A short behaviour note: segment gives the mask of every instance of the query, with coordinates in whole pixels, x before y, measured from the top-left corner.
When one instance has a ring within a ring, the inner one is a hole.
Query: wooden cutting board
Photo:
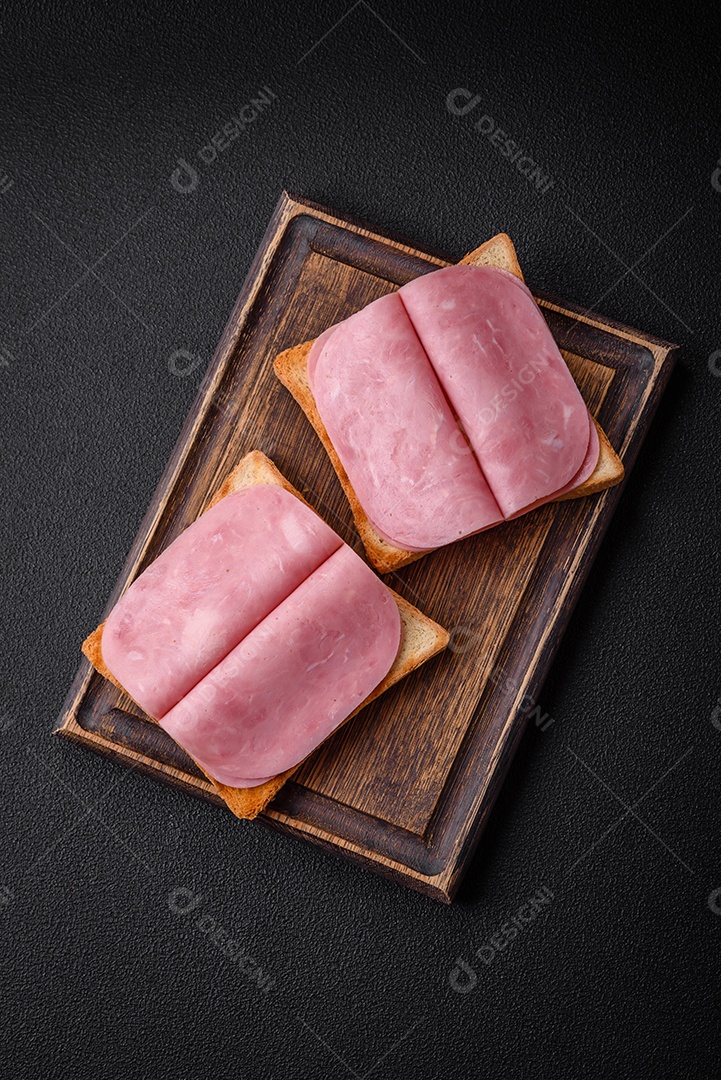
[[[527,722],[547,723],[535,704],[542,683],[621,492],[620,487],[592,497],[543,507],[524,517],[434,553],[385,579],[393,588],[451,631],[451,648],[365,709],[304,763],[258,821],[314,842],[447,903],[454,897]],[[204,510],[230,470],[249,449],[261,448],[343,538],[362,554],[346,500],[319,441],[296,403],[273,375],[272,360],[279,351],[313,337],[371,301],[446,262],[349,222],[328,210],[283,193],[236,305],[105,612],[137,575]],[[584,396],[629,470],[635,459],[674,363],[676,346],[541,294],[542,309]],[[82,659],[56,729],[59,734],[222,806],[211,785],[170,737]],[[468,235],[469,251],[489,237]]]

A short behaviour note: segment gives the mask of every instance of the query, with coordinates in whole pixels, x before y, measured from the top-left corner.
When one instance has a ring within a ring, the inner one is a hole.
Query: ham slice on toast
[[[105,621],[83,644],[83,652],[99,672],[127,693],[191,755],[237,817],[256,817],[305,758],[337,728],[378,695],[447,646],[448,632],[389,589],[308,505],[262,452],[252,451],[235,468],[208,509],[131,584]]]
[[[455,265],[421,276],[328,330],[315,340],[282,352],[275,360],[276,374],[301,405],[324,444],[351,505],[357,527],[371,562],[382,572],[394,570],[440,546],[515,517],[545,503],[591,494],[621,481],[623,465],[585,405],[540,310],[524,282],[511,240],[502,233]]]

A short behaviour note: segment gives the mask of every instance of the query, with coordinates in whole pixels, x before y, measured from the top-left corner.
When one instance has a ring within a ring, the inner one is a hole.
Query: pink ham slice
[[[402,549],[421,551],[441,546],[502,521],[502,515],[447,401],[397,293],[378,300],[322,335],[313,345],[308,360],[308,379],[322,420],[366,514],[382,537]]]
[[[254,786],[298,764],[320,743],[369,695],[390,669],[398,651],[401,634],[400,614],[391,592],[345,543],[254,629],[159,722],[212,777],[229,786]]]
[[[512,517],[518,517],[538,507],[554,500],[583,483],[593,472],[598,461],[600,446],[598,433],[595,424],[589,414],[590,424],[589,439],[587,452],[582,465],[577,474],[562,488],[548,496],[516,512]]]
[[[556,492],[551,495],[549,499],[556,498],[577,487],[588,479],[593,472],[598,462],[600,447],[600,441],[595,422],[589,412],[590,426],[588,448],[583,462],[579,470],[569,482]]]
[[[297,498],[277,485],[255,485],[225,497],[190,526],[136,579],[110,614],[103,629],[102,655],[110,671],[147,713],[159,720],[343,543],[338,535]]]
[[[600,441],[598,431],[595,423],[589,412],[590,428],[590,436],[586,455],[579,471],[565,486],[555,493],[555,496],[561,495],[573,489],[586,481],[592,474],[598,463],[600,448]]]
[[[510,517],[563,489],[582,470],[591,440],[589,413],[535,300],[526,286],[513,275],[493,267],[452,266],[416,279],[398,292],[434,370],[464,429],[504,517]]]

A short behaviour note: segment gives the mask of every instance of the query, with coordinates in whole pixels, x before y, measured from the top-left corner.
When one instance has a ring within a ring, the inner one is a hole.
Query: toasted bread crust
[[[390,572],[421,558],[427,552],[410,552],[396,547],[381,537],[370,521],[357,496],[319,414],[307,376],[307,359],[314,341],[308,341],[278,355],[274,362],[274,369],[278,378],[301,406],[323,444],[345,493],[352,511],[354,522],[370,561],[380,573]]]
[[[101,644],[103,631],[105,624],[104,620],[83,642],[81,648],[82,652],[98,672],[100,674],[123,692],[127,693],[107,667],[104,661]]]
[[[385,677],[372,692],[342,723],[345,723],[391,686],[447,647],[449,639],[448,632],[390,589],[397,604],[402,622],[401,642],[396,659]],[[307,505],[307,501],[283,476],[271,460],[259,451],[250,451],[228,476],[207,507],[208,510],[227,495],[254,484],[274,484],[281,486]],[[302,763],[254,788],[234,788],[220,783],[211,776],[196,762],[231,810],[237,817],[251,819],[259,814]],[[128,693],[107,668],[102,653],[103,622],[83,642],[81,650],[96,670],[123,692]]]
[[[460,261],[460,265],[491,266],[506,270],[525,282],[513,243],[508,234],[500,233],[463,257]]]
[[[611,445],[605,433],[597,421],[593,417],[599,438],[599,456],[595,469],[588,479],[570,491],[554,500],[559,502],[591,495],[616,485],[624,478],[625,472],[623,464]]]
[[[356,494],[319,414],[307,375],[307,360],[313,344],[312,340],[285,350],[275,358],[274,369],[278,378],[300,405],[322,442],[350,504],[355,524],[371,563],[381,573],[392,572],[421,558],[431,551],[411,552],[397,547],[382,538],[370,521]],[[623,465],[600,426],[594,419],[599,435],[599,459],[592,475],[581,485],[553,501],[562,501],[592,494],[618,484],[624,477]],[[460,260],[463,265],[494,266],[505,270],[524,280],[513,243],[507,234],[503,233],[492,238]]]

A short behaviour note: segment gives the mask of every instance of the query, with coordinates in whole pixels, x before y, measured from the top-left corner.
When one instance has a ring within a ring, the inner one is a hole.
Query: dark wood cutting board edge
[[[518,591],[516,608],[508,615],[496,656],[521,672],[505,695],[485,684],[436,791],[415,825],[393,824],[393,807],[377,815],[323,792],[324,775],[341,774],[335,785],[343,785],[343,748],[359,732],[340,733],[340,751],[319,751],[319,764],[303,766],[297,775],[305,784],[288,782],[259,821],[305,839],[447,903],[453,899],[527,723],[519,711],[524,694],[536,697],[622,491],[622,485],[603,494],[555,508],[535,548],[539,566],[557,560],[545,578],[540,571]],[[223,431],[231,401],[250,398],[247,381],[231,383],[232,395],[223,394],[244,339],[256,333],[279,349],[296,341],[274,342],[271,309],[290,298],[282,292],[284,279],[296,286],[309,257],[327,259],[343,272],[396,285],[448,262],[390,239],[307,200],[283,192],[215,354],[106,607],[107,614],[131,579],[204,507],[230,466],[220,450],[200,482],[194,468],[204,428]],[[676,358],[677,346],[541,293],[535,293],[563,349],[589,368],[602,362],[613,372],[614,408],[603,395],[599,418],[630,473]],[[137,708],[97,675],[83,657],[55,729],[57,733],[160,780],[222,805],[212,786],[160,728],[137,715]],[[423,577],[413,576],[414,590],[402,575],[388,582],[423,609]],[[309,488],[315,507],[337,528],[343,509]],[[309,434],[307,452],[322,471],[324,453]],[[501,546],[516,543],[504,525],[494,532]],[[415,678],[433,687],[435,661]],[[271,445],[259,445],[278,461],[272,430],[266,433]],[[438,567],[436,554],[413,565],[417,567]],[[468,556],[465,540],[457,549],[460,567]],[[568,560],[558,562],[557,547],[565,542]],[[368,728],[379,720],[377,712],[365,720]],[[575,545],[569,538],[569,529],[579,532]],[[469,238],[469,248],[487,237]]]

